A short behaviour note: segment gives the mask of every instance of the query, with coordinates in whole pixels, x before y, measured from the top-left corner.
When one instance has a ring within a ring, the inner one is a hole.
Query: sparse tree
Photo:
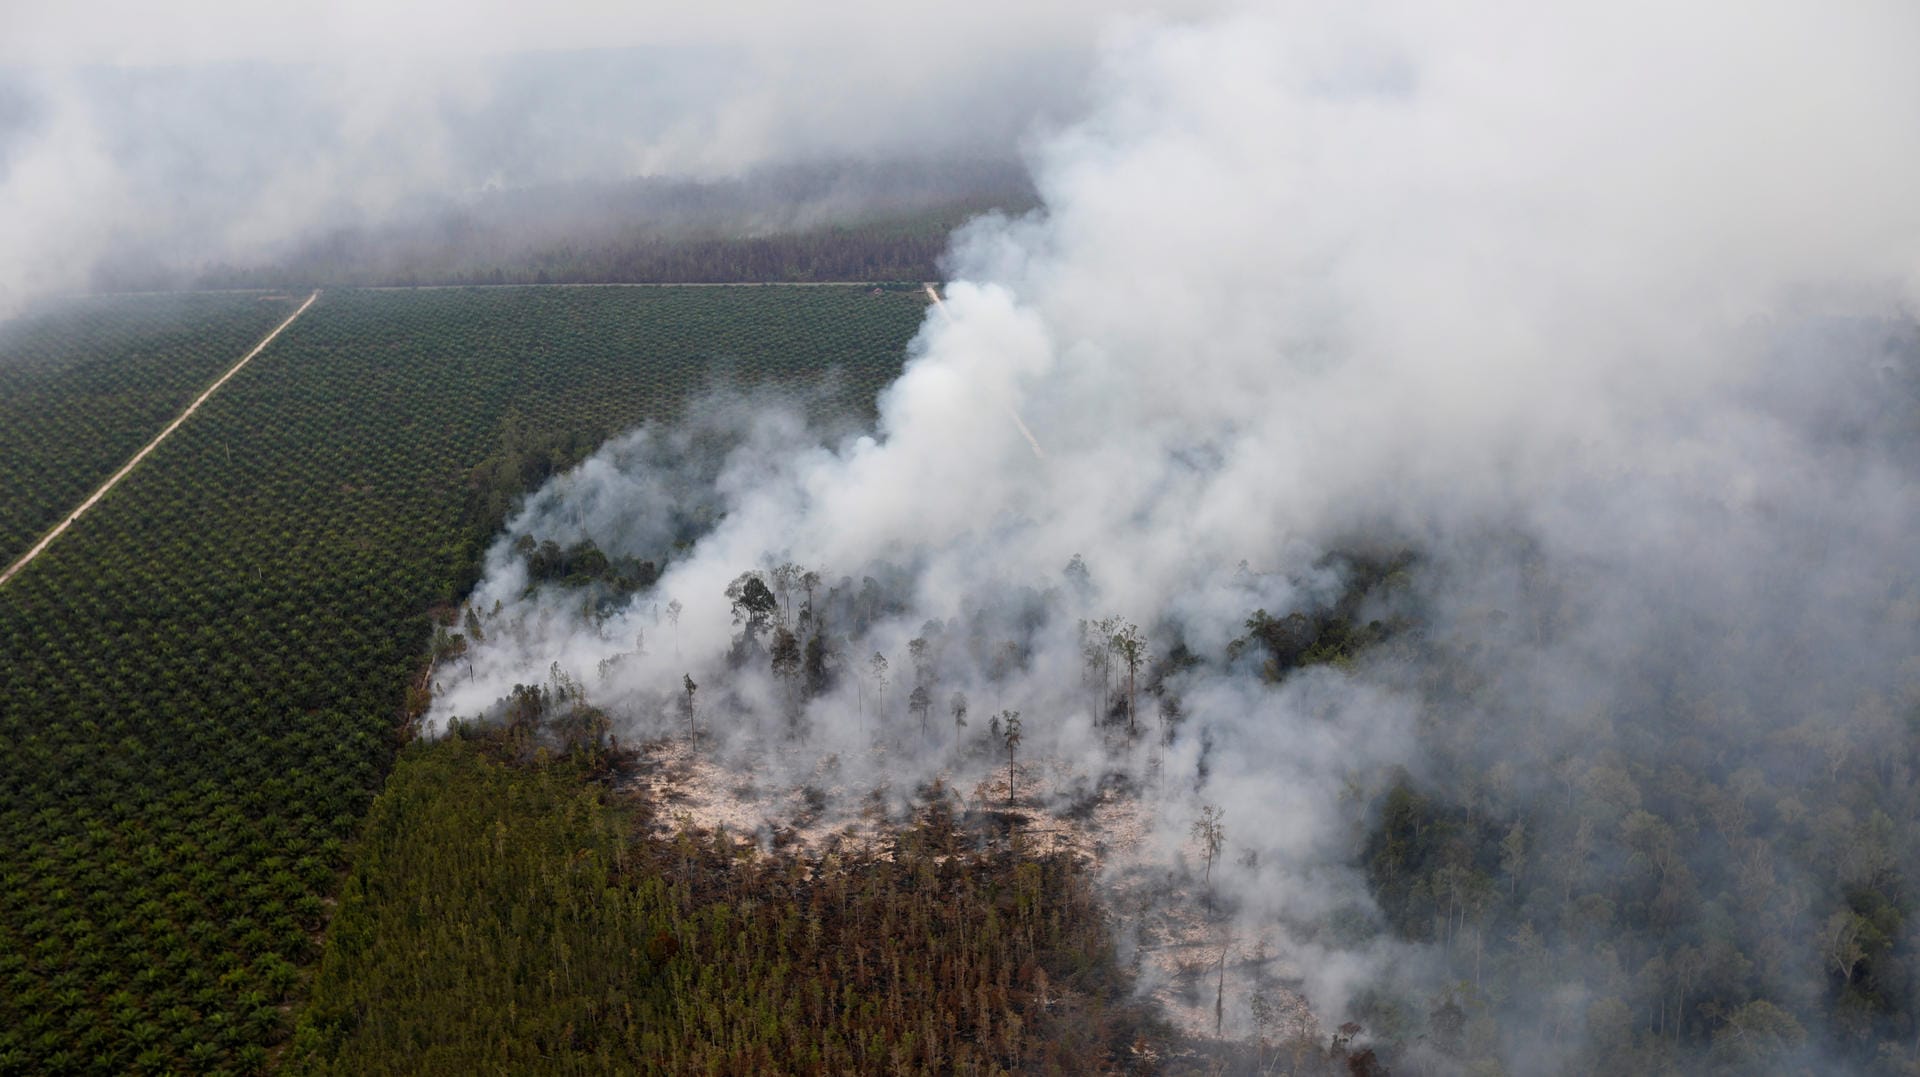
[[[790,619],[792,592],[797,589],[804,571],[799,565],[789,561],[781,564],[772,570],[773,590],[779,601],[778,612],[783,623]]]
[[[1856,969],[1865,956],[1865,949],[1860,945],[1862,918],[1849,910],[1843,909],[1832,914],[1825,922],[1819,940],[1821,954],[1829,971],[1839,975],[1846,983],[1851,983]]]
[[[1002,741],[1009,757],[1008,800],[1009,810],[1013,807],[1015,797],[1016,753],[1022,739],[1020,711],[1004,710],[999,717]]]
[[[889,682],[887,659],[879,652],[875,652],[869,660],[869,670],[876,686],[876,703],[877,713],[884,715],[886,706],[886,693]]]
[[[1766,999],[1755,999],[1725,1015],[1723,1025],[1713,1033],[1709,1056],[1728,1072],[1779,1072],[1786,1056],[1801,1046],[1807,1037],[1804,1029],[1792,1015]]]
[[[788,690],[790,714],[798,715],[797,687],[802,665],[802,651],[798,638],[785,624],[775,627],[770,650],[770,662],[772,673],[787,685]]]
[[[445,627],[436,625],[431,647],[432,662],[434,666],[456,659],[465,658],[469,669],[469,679],[473,676],[472,658],[467,636],[460,633],[449,633]]]
[[[695,723],[695,694],[698,687],[689,674],[683,674],[683,694],[680,705],[689,727],[690,751],[697,751],[697,731]]]
[[[539,685],[514,684],[509,694],[506,711],[508,727],[517,731],[537,730],[548,709],[549,699],[547,690]]]
[[[583,699],[584,693],[578,681],[569,674],[556,660],[550,666],[550,678],[553,696],[556,701],[573,701]]]
[[[476,610],[469,604],[465,609],[464,624],[467,636],[475,643],[485,643],[485,636],[480,618]]]
[[[1063,575],[1074,596],[1085,602],[1092,594],[1092,583],[1090,571],[1082,556],[1076,552],[1063,570]]]
[[[927,732],[928,715],[932,704],[932,698],[926,686],[917,684],[910,694],[909,701],[910,712],[917,713],[920,719],[920,728],[923,738]]]
[[[777,609],[777,600],[759,573],[749,571],[735,578],[725,590],[725,596],[730,600],[734,623],[742,626],[742,636],[739,643],[744,658],[744,652],[755,648],[760,635],[766,628]]]
[[[822,584],[822,575],[816,570],[807,570],[801,574],[798,582],[806,597],[806,603],[802,613],[803,619],[811,619],[813,612],[813,604],[814,592]]]
[[[910,640],[908,646],[909,655],[914,667],[915,683],[921,685],[931,684],[932,679],[931,646],[927,637],[921,636]]]
[[[1135,717],[1136,675],[1148,658],[1147,641],[1136,625],[1128,623],[1112,637],[1112,645],[1127,673],[1126,698],[1129,737],[1135,736],[1137,731]]]
[[[1191,835],[1200,845],[1205,859],[1204,879],[1209,907],[1211,907],[1211,867],[1222,851],[1225,843],[1224,814],[1222,809],[1214,805],[1204,805],[1200,817],[1192,824]]]
[[[603,683],[610,679],[613,673],[624,660],[626,655],[615,654],[601,658],[596,665],[599,680]]]
[[[1222,940],[1217,965],[1217,979],[1215,1016],[1216,1020],[1215,1037],[1218,1038],[1222,1035],[1224,1018],[1224,968],[1234,942],[1232,935],[1228,933]]]
[[[674,631],[675,656],[677,660],[680,656],[677,630],[684,607],[677,598],[670,601],[666,607],[667,618]]]
[[[1096,640],[1096,623],[1082,618],[1077,625],[1085,664],[1082,679],[1094,693],[1092,711],[1096,724],[1101,718],[1100,686],[1104,682],[1100,672],[1101,657],[1105,652],[1104,642]]]
[[[832,676],[830,666],[835,654],[822,624],[816,623],[814,631],[808,636],[803,655],[803,695],[808,698],[816,697],[831,688]]]
[[[1518,884],[1527,862],[1527,850],[1524,823],[1515,822],[1500,843],[1502,871],[1507,875],[1510,888],[1510,895],[1517,895]]]
[[[1253,1036],[1258,1052],[1257,1056],[1262,1074],[1274,1072],[1268,1066],[1267,1057],[1277,1041],[1282,1023],[1282,1010],[1269,994],[1257,990],[1249,996],[1249,1007],[1253,1028]]]
[[[1122,622],[1118,615],[1111,615],[1096,622],[1097,643],[1101,646],[1100,665],[1102,676],[1102,702],[1103,714],[1109,710],[1115,686],[1115,657],[1116,653],[1114,641]]]
[[[856,633],[864,633],[882,613],[886,605],[885,595],[878,581],[871,576],[865,576],[862,580],[858,593],[854,598],[854,605],[856,617]]]
[[[966,718],[968,710],[968,702],[964,693],[956,691],[950,700],[950,707],[955,723],[956,732],[967,725]]]
[[[453,655],[453,637],[444,626],[436,623],[430,645],[430,651],[433,662],[436,666]]]
[[[1107,706],[1111,696],[1111,674],[1113,654],[1113,639],[1120,623],[1118,617],[1111,616],[1095,621],[1081,620],[1079,627],[1087,680],[1094,693],[1094,719],[1103,724],[1107,716]]]

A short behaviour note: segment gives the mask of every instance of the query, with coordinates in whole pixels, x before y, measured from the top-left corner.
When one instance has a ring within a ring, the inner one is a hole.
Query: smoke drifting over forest
[[[905,162],[911,170],[965,176],[969,168],[1014,161],[1025,133],[1075,111],[1107,4],[974,5],[917,28],[921,13],[864,1],[790,12],[755,3],[702,4],[698,10],[586,2],[543,5],[351,2],[298,11],[203,0],[174,7],[162,21],[135,5],[30,5],[9,12],[0,69],[0,309],[58,291],[188,285],[205,269],[309,261],[312,246],[344,233],[379,254],[369,235],[415,251],[442,231],[446,245],[496,257],[534,240],[581,244],[627,228],[669,233],[682,216],[713,225],[712,204],[692,213],[648,194],[671,182],[722,182],[718,199],[740,201],[718,223],[737,233],[854,217],[902,201],[861,170]],[[766,183],[795,168],[812,170],[796,183]],[[1195,5],[1166,1],[1144,6],[1165,12]],[[845,174],[840,190],[818,177]]]
[[[946,318],[929,317],[870,437],[825,438],[760,403],[630,435],[532,498],[493,552],[473,605],[499,609],[466,667],[443,667],[431,722],[496,713],[509,688],[563,670],[628,738],[682,729],[681,675],[691,674],[711,750],[805,778],[835,754],[851,791],[886,778],[897,797],[942,771],[969,787],[1005,758],[982,748],[990,715],[1020,711],[1027,758],[1063,760],[1064,787],[1117,769],[1141,779],[1170,865],[1203,804],[1224,807],[1229,850],[1213,873],[1242,939],[1267,931],[1315,1010],[1335,1022],[1353,1013],[1439,1071],[1491,1056],[1524,1073],[1698,1051],[1733,1069],[1807,1062],[1864,1068],[1880,1041],[1913,1036],[1912,935],[1890,937],[1863,892],[1895,893],[1917,867],[1911,719],[1920,700],[1915,332],[1903,312],[1920,280],[1919,14],[1909,4],[1661,6],[1618,2],[1525,11],[1494,5],[1283,5],[1192,25],[1134,24],[1108,39],[1081,118],[1036,145],[1039,213],[978,221],[955,238]],[[652,588],[584,613],[595,591],[529,582],[522,535],[665,566]],[[1154,661],[1140,675],[1138,739],[1115,736],[1108,688],[1089,687],[1085,624],[1113,614],[1142,628]],[[1339,663],[1302,666],[1283,629],[1246,624],[1257,610],[1324,626],[1335,613],[1378,637]],[[768,652],[777,620],[831,644],[827,677],[775,676]],[[724,594],[749,569],[781,593],[756,641]],[[933,686],[930,733],[908,706],[915,683]],[[820,574],[810,596],[774,572],[786,563]],[[1178,700],[1169,743],[1158,745],[1159,699]],[[971,703],[965,730],[946,711],[956,691]],[[1038,459],[1008,412],[1022,416],[1046,450]]]

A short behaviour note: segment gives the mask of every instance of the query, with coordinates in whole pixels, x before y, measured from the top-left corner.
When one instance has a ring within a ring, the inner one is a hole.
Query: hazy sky
[[[1185,0],[1120,5],[1083,0],[1035,5],[1004,2],[927,9],[869,2],[798,6],[735,2],[702,5],[445,3],[393,5],[357,0],[321,5],[87,3],[10,5],[0,20],[0,309],[43,293],[83,288],[102,259],[187,264],[260,259],[327,227],[380,224],[399,212],[493,189],[656,176],[725,177],[768,164],[909,157],[1011,157],[1037,132],[1060,126],[1085,109],[1084,91],[1101,39],[1141,18],[1182,18],[1218,5]]]
[[[122,0],[118,2],[14,3],[6,6],[7,33],[0,43],[0,62],[170,64],[241,60],[294,61],[404,55],[456,57],[540,50],[721,43],[780,52],[819,46],[857,63],[907,72],[927,63],[937,71],[991,53],[1050,47],[1084,48],[1114,19],[1143,13],[1194,14],[1226,6],[1209,0],[1056,0],[1038,4],[1000,0],[960,5],[917,6],[872,0],[784,6],[759,0],[714,0],[704,4],[563,2],[534,5],[496,0],[391,3],[363,0],[297,6],[197,0],[161,5]],[[831,83],[837,73],[821,72],[822,83]]]

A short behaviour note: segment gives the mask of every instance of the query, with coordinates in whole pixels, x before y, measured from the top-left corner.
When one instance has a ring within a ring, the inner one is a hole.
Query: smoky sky
[[[265,260],[326,229],[377,227],[500,192],[651,178],[726,179],[771,166],[825,162],[1016,160],[1027,137],[1078,112],[1085,73],[1113,13],[1091,4],[1032,6],[990,4],[939,14],[865,2],[791,11],[755,4],[705,6],[697,13],[660,5],[547,5],[536,15],[512,5],[331,5],[272,9],[204,2],[161,12],[139,5],[22,5],[10,10],[0,54],[0,287],[10,306],[49,292],[83,289],[113,261],[192,267]],[[511,204],[491,204],[487,213],[510,218]]]

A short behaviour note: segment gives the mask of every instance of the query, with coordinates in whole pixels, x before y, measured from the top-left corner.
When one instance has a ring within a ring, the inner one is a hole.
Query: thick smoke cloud
[[[673,732],[681,674],[700,681],[713,750],[799,782],[831,755],[854,792],[888,779],[896,797],[938,773],[969,789],[996,765],[978,730],[1002,708],[1023,712],[1029,757],[1054,759],[1047,794],[1072,797],[1114,770],[1138,777],[1168,864],[1202,803],[1225,807],[1231,854],[1216,873],[1241,938],[1269,932],[1313,1006],[1335,1020],[1367,987],[1480,977],[1451,950],[1388,941],[1359,867],[1370,803],[1397,768],[1444,799],[1538,806],[1540,857],[1596,843],[1594,872],[1638,871],[1619,817],[1558,831],[1546,804],[1612,797],[1608,766],[1556,772],[1554,760],[1603,758],[1622,776],[1713,765],[1753,743],[1754,804],[1796,797],[1816,769],[1794,736],[1865,752],[1915,694],[1914,332],[1900,313],[1920,285],[1919,13],[1909,4],[1692,6],[1610,2],[1518,11],[1510,5],[1276,5],[1197,25],[1132,24],[1113,35],[1091,82],[1089,111],[1034,152],[1043,213],[977,222],[956,238],[944,314],[928,317],[869,437],[824,440],[763,406],[631,436],[533,498],[494,552],[474,605],[498,608],[467,672],[445,669],[430,723],[490,713],[513,683],[541,681],[555,662],[630,736]],[[1250,613],[1328,610],[1353,579],[1335,554],[1405,551],[1415,562],[1361,617],[1422,626],[1344,668],[1315,667],[1270,685],[1253,657],[1226,658]],[[839,676],[803,707],[757,651],[737,670],[726,659],[740,631],[722,593],[743,571],[789,562],[822,572],[813,607],[837,640]],[[1182,712],[1170,743],[1116,738],[1086,680],[1080,623],[1112,613],[1143,626],[1158,657],[1182,645],[1204,661],[1163,679]],[[1564,1018],[1502,1028],[1491,1051],[1527,1072],[1572,1066],[1598,1002],[1620,998],[1642,1024],[1653,996],[1621,979],[1626,943],[1561,951],[1561,978],[1511,1007],[1562,1006]],[[510,543],[524,534],[665,561],[665,576],[635,600],[585,615],[577,591],[529,584]],[[1797,1005],[1824,989],[1811,939],[1827,909],[1786,899],[1817,868],[1779,855],[1768,870],[1781,953],[1754,964],[1752,996]],[[920,735],[904,704],[912,639],[930,639],[934,682],[973,701],[969,731]],[[1743,852],[1701,840],[1679,853],[1701,877]],[[887,702],[864,670],[876,651],[892,663]],[[732,424],[746,433],[725,452],[693,448]],[[1493,792],[1461,787],[1464,774],[1492,774]]]
[[[920,26],[921,14],[877,2],[788,9],[748,3],[670,7],[624,4],[333,4],[299,10],[215,1],[152,10],[144,5],[31,5],[8,12],[0,66],[0,306],[164,270],[259,262],[330,230],[408,225],[435,211],[478,205],[490,218],[513,217],[513,201],[485,199],[496,192],[541,189],[545,203],[583,197],[572,189],[649,177],[718,180],[780,165],[845,162],[1012,160],[1026,131],[1074,110],[1107,4],[974,5]],[[1201,5],[1169,1],[1150,5],[1163,13]],[[632,222],[610,213],[601,228]]]

